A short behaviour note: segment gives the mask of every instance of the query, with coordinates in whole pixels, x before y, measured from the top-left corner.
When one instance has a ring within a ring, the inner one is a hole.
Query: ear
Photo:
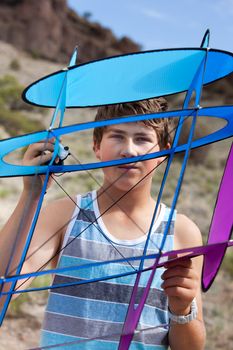
[[[100,144],[94,140],[93,143],[93,150],[96,156],[96,158],[100,160]]]
[[[165,159],[167,157],[159,157],[161,158],[157,158],[158,162],[158,165],[162,163]],[[164,147],[164,150],[167,150],[171,148],[171,144],[170,143],[166,143],[168,144]]]

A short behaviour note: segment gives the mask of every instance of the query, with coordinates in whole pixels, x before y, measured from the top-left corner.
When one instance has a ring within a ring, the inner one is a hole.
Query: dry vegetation
[[[48,121],[52,114],[47,111],[43,112],[29,109],[20,102],[19,91],[25,86],[41,76],[61,68],[59,66],[39,60],[34,60],[15,50],[9,45],[0,42],[1,65],[0,70],[0,104],[1,108],[0,117],[0,137],[4,138],[13,135],[40,129],[42,125],[48,126]],[[228,150],[231,142],[227,140],[215,144],[204,150],[196,151],[195,157],[189,162],[178,205],[178,210],[184,213],[193,219],[201,229],[205,242],[207,235],[216,196]],[[233,283],[232,279],[233,273],[233,256],[230,252],[224,262],[225,268],[220,273],[210,291],[204,297],[204,312],[207,329],[207,341],[206,350],[223,349],[233,349],[233,338],[231,328],[231,317],[233,313],[233,296],[232,291]],[[20,297],[17,301],[13,302],[1,330],[0,343],[0,349],[18,350],[38,346],[39,331],[43,315],[47,294],[43,292]],[[4,223],[14,206],[21,189],[21,179],[11,179],[0,179],[0,200],[1,204],[0,225]],[[65,175],[57,179],[71,195],[97,187],[96,180],[101,181],[101,171],[94,171],[91,178],[85,173]],[[74,156],[78,158],[81,162],[94,159],[92,154],[90,133],[82,133],[78,135],[73,134],[63,140],[63,144],[68,144]],[[181,161],[180,157],[174,161],[164,197],[164,201],[169,205],[171,200],[171,195],[174,191]],[[65,119],[67,124],[93,118],[94,110],[83,110],[68,112]],[[202,134],[219,127],[219,121],[208,122],[202,120],[199,128]],[[47,201],[64,195],[55,184],[46,196]],[[163,171],[162,166],[158,171],[153,183],[153,193],[157,192]],[[177,105],[182,97],[178,96],[173,104]],[[45,281],[36,281],[37,285],[41,285]],[[9,88],[11,92],[9,101]],[[210,103],[214,106],[214,100]],[[208,105],[208,101],[203,102]]]

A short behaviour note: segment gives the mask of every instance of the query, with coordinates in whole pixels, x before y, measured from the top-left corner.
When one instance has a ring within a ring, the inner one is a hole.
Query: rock
[[[95,59],[139,50],[140,46],[127,37],[120,39],[115,37],[110,29],[103,28],[100,24],[91,22],[75,13],[74,11],[68,8],[66,0],[5,0],[0,2],[0,40],[13,44],[16,48],[30,52],[33,56],[47,59],[57,62],[66,62],[72,52],[75,45],[78,45],[80,49],[79,63]]]

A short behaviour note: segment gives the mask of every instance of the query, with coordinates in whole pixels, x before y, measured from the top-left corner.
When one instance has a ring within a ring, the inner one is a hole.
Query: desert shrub
[[[20,134],[27,133],[29,133],[35,131],[43,130],[44,128],[43,123],[37,120],[32,119],[23,115],[21,112],[8,110],[4,108],[0,108],[0,123],[7,131],[11,136],[16,136]]]
[[[36,113],[39,112],[43,114],[46,113],[46,109],[34,106],[26,103],[22,100],[21,96],[24,89],[24,86],[21,85],[14,76],[10,75],[6,75],[1,78],[0,79],[0,108],[4,107],[5,108],[12,110],[22,110],[31,111]]]
[[[11,136],[15,136],[24,133],[28,133],[44,129],[43,123],[38,120],[29,117],[23,114],[23,111],[28,110],[32,111],[36,113],[38,110],[45,111],[44,109],[40,109],[36,107],[29,105],[22,101],[21,96],[22,91],[24,87],[18,82],[16,78],[10,75],[6,75],[0,79],[0,123]]]
[[[23,88],[18,82],[16,78],[10,75],[5,75],[4,77],[0,78],[0,104],[6,108],[13,109],[11,110],[16,110],[22,108],[22,103],[23,103],[20,98]]]
[[[29,54],[32,56],[30,57],[36,60],[40,58],[41,58],[41,53],[40,55],[39,51],[31,49],[30,51],[29,49]]]
[[[2,199],[7,198],[7,197],[11,192],[9,189],[5,188],[0,188],[0,199]]]
[[[15,58],[14,60],[13,58],[9,65],[10,69],[14,70],[15,71],[19,71],[21,68],[20,62]]]
[[[43,305],[46,301],[48,293],[48,290],[43,290],[45,291],[41,291],[32,293],[22,293],[17,299],[13,300],[10,304],[9,310],[12,317],[20,317],[24,315],[24,313],[23,306],[25,302],[30,302],[32,299],[34,302],[43,303]],[[46,286],[49,286],[51,283],[51,276],[47,275],[37,278],[35,278],[30,286],[30,288],[38,288]]]
[[[233,252],[229,250],[225,256],[223,262],[223,266],[224,270],[228,272],[232,278],[233,276]]]
[[[83,13],[83,17],[88,21],[90,21],[91,17],[92,17],[92,13],[88,11],[87,11]]]
[[[22,305],[29,300],[29,297],[26,292],[25,294],[20,295],[19,297],[11,302],[9,307],[10,315],[10,316],[14,317],[18,317],[22,316],[23,312],[22,309]]]

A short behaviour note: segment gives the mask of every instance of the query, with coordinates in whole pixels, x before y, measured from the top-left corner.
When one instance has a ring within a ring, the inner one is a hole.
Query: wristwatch
[[[191,309],[189,314],[185,316],[181,315],[180,316],[173,314],[168,308],[168,311],[169,319],[174,322],[180,324],[184,324],[188,323],[197,318],[198,310],[197,306],[196,299],[194,298],[191,304]]]

